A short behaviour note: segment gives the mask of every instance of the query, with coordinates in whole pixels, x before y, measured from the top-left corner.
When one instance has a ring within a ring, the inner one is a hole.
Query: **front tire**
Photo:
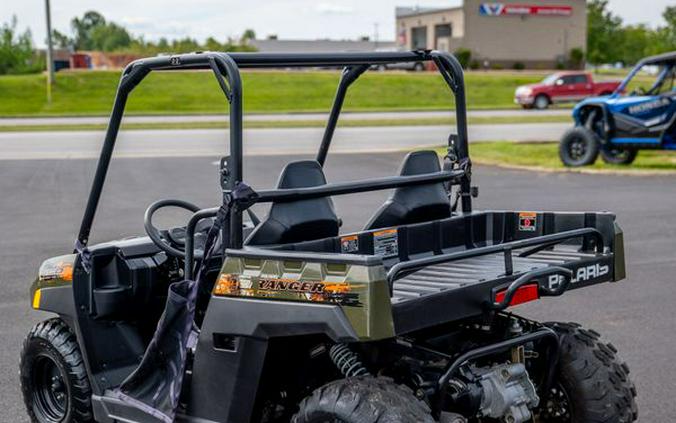
[[[601,342],[600,335],[592,330],[583,329],[580,325],[573,323],[550,323],[547,325],[560,335],[560,358],[557,366],[554,385],[546,402],[540,405],[539,421],[545,423],[630,423],[637,420],[638,413],[635,401],[636,390],[629,378],[629,367],[617,358],[617,349],[611,344]]]
[[[58,317],[37,324],[32,328],[24,342],[20,364],[20,381],[25,404],[31,421],[35,423],[80,423],[92,421],[93,417],[91,405],[91,390],[83,360],[75,336],[68,326]]]
[[[559,151],[560,158],[564,165],[571,167],[579,167],[593,164],[597,159],[599,152],[599,143],[596,134],[585,127],[577,126],[568,130],[563,136],[560,142]]]
[[[609,164],[620,165],[628,165],[634,162],[637,156],[638,152],[637,150],[618,149],[610,147],[602,148],[600,152],[603,161]]]
[[[537,95],[534,101],[534,107],[539,110],[543,110],[548,108],[550,106],[551,102],[548,96],[543,94],[538,94],[540,95]]]
[[[290,421],[294,423],[332,423],[336,422],[345,423],[435,423],[427,404],[417,399],[411,390],[404,386],[395,384],[392,380],[385,378],[376,378],[369,376],[362,376],[334,381],[315,390],[312,395],[304,399],[299,406],[299,410]]]

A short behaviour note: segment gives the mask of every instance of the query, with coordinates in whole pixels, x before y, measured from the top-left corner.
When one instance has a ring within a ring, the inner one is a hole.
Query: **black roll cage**
[[[243,122],[242,83],[239,70],[257,68],[324,67],[344,67],[316,159],[323,166],[325,162],[348,88],[355,81],[373,65],[406,62],[433,62],[455,97],[457,135],[450,135],[448,141],[449,155],[456,166],[456,170],[439,172],[430,176],[396,176],[347,183],[329,184],[323,186],[290,190],[261,190],[258,202],[289,201],[308,198],[379,190],[442,181],[449,181],[459,184],[462,213],[472,212],[471,195],[471,165],[468,147],[466,105],[463,70],[457,59],[449,53],[437,51],[421,50],[406,52],[345,53],[291,53],[287,54],[202,52],[140,59],[129,64],[122,73],[93,182],[77,239],[82,249],[87,244],[114,148],[128,96],[147,75],[154,71],[199,70],[211,70],[215,77],[229,104],[230,122],[230,150],[226,168],[222,169],[223,187],[225,196],[234,189],[237,183],[243,181]],[[234,206],[231,211],[228,248],[240,249],[243,243],[242,210]],[[206,214],[210,214],[211,209],[205,209]]]

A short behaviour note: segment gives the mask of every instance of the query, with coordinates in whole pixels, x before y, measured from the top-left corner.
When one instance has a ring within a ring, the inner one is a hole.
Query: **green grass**
[[[64,72],[57,74],[52,103],[46,104],[45,75],[0,76],[0,116],[69,115],[107,115],[111,108],[120,73],[112,71]],[[339,72],[270,72],[243,72],[245,112],[262,113],[308,112],[329,111],[339,77]],[[356,111],[441,109],[453,107],[452,94],[437,73],[365,73],[352,87],[345,102],[345,110]],[[212,74],[205,72],[183,72],[179,73],[155,73],[146,78],[132,94],[126,111],[137,114],[177,114],[220,113],[226,110],[226,102]],[[468,107],[473,109],[490,108],[513,108],[513,94],[516,86],[541,80],[544,73],[475,72],[466,74]]]
[[[676,154],[663,151],[640,151],[635,162],[629,166],[613,165],[606,164],[599,158],[593,166],[572,169],[564,167],[558,156],[558,143],[519,143],[497,142],[487,142],[485,143],[475,143],[470,146],[470,152],[473,162],[481,164],[541,170],[563,170],[602,172],[643,173],[669,173],[676,172]],[[440,154],[445,154],[443,149],[439,149]]]
[[[374,127],[444,125],[451,125],[455,123],[455,118],[404,118],[400,119],[349,119],[343,120],[339,123],[339,127]],[[106,130],[106,124],[36,124],[34,125],[0,125],[0,132],[30,132]],[[225,129],[229,127],[228,122],[217,122],[178,122],[156,123],[124,123],[120,129],[129,130],[172,129],[176,130],[187,129]],[[478,125],[484,124],[519,123],[540,123],[569,122],[570,118],[566,116],[533,115],[527,116],[469,117],[469,124]],[[279,120],[259,121],[245,121],[245,129],[324,127],[327,123],[323,120],[295,120],[285,121]]]

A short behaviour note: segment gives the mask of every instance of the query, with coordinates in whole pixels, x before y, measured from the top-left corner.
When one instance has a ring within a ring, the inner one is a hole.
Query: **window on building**
[[[451,24],[441,24],[435,26],[435,38],[448,37],[452,37],[452,28]]]
[[[427,49],[427,29],[426,25],[421,27],[416,27],[411,29],[411,48],[415,50],[418,49]]]

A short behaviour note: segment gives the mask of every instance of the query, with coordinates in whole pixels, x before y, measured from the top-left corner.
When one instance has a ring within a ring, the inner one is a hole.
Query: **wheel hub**
[[[57,364],[51,357],[45,356],[40,356],[36,360],[33,366],[33,408],[36,415],[41,421],[54,422],[54,423],[63,421],[67,413],[68,403],[67,387],[61,370]]]
[[[559,385],[552,388],[546,402],[542,407],[540,415],[542,421],[554,423],[567,423],[571,422],[571,418],[570,402],[567,394],[563,388]]]
[[[579,139],[575,139],[570,145],[570,154],[573,159],[577,160],[584,156],[584,155],[586,151],[586,146],[583,140]]]

